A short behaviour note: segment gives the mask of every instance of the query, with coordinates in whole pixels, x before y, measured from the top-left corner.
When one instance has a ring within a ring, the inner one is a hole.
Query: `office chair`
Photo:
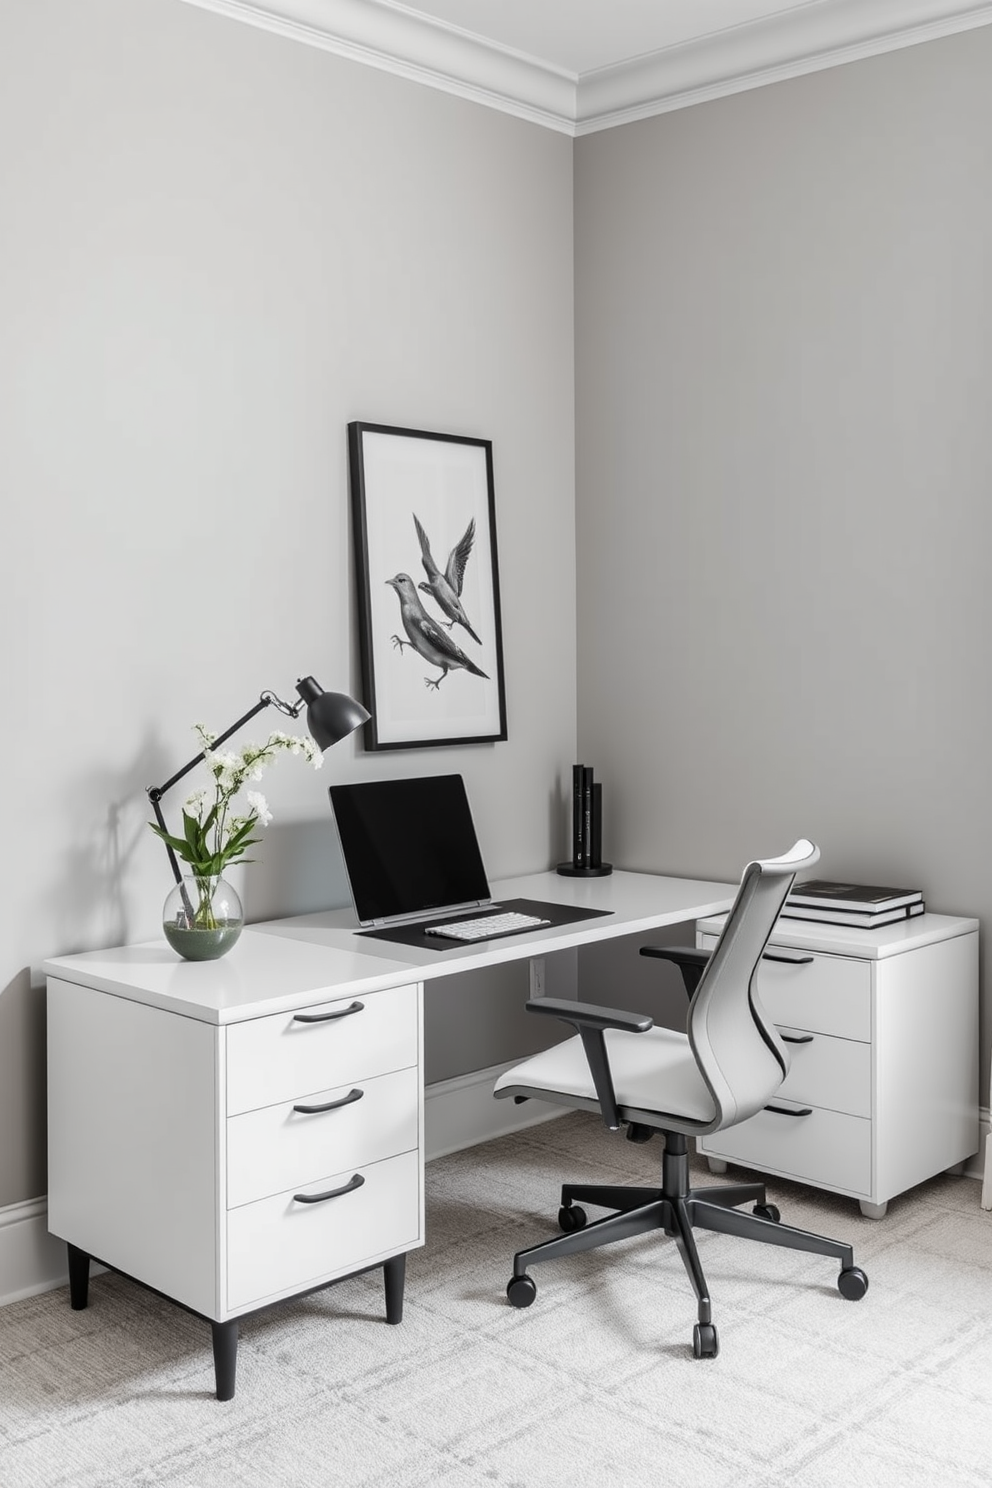
[[[661,1188],[564,1184],[558,1220],[563,1234],[516,1253],[506,1296],[515,1307],[530,1306],[538,1290],[526,1267],[658,1229],[675,1240],[698,1299],[698,1317],[693,1336],[694,1357],[716,1357],[720,1345],[693,1233],[695,1227],[840,1259],[838,1289],[845,1299],[860,1300],[869,1283],[850,1246],[781,1224],[778,1208],[766,1202],[764,1183],[690,1187],[687,1139],[739,1124],[761,1110],[784,1081],[789,1069],[789,1053],[762,1007],[757,992],[758,966],[797,872],[818,862],[819,850],[802,839],[783,857],[750,862],[713,952],[677,947],[643,947],[641,953],[678,964],[690,999],[686,1034],[655,1027],[650,1017],[562,999],[540,998],[527,1002],[528,1011],[560,1018],[577,1029],[578,1034],[506,1071],[495,1084],[496,1097],[531,1098],[600,1113],[611,1132],[626,1124],[628,1140],[642,1143],[659,1131],[664,1137]],[[616,1212],[591,1224],[577,1201],[604,1206]],[[737,1208],[748,1201],[754,1205],[749,1214]]]

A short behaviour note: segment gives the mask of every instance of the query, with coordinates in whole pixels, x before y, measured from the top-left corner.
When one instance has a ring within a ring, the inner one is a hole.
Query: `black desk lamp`
[[[296,719],[306,706],[306,721],[309,732],[322,752],[340,741],[369,719],[370,713],[348,694],[324,691],[311,675],[296,682],[299,700],[292,704],[286,703],[269,690],[263,691],[257,703],[247,712],[213,741],[212,749],[216,749],[268,705],[273,705],[283,714]],[[167,830],[160,802],[162,797],[206,756],[202,750],[161,786],[148,788],[147,793],[161,831]],[[176,883],[182,883],[182,874],[175,853],[167,841],[165,845]]]

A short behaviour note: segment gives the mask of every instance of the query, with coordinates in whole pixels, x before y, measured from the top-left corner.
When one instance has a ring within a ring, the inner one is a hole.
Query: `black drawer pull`
[[[303,1114],[314,1114],[323,1113],[343,1107],[356,1102],[363,1097],[364,1091],[355,1087],[349,1094],[339,1099],[322,1104],[312,1105],[305,1105],[299,1104],[293,1106],[293,1111]]]
[[[810,954],[804,953],[788,954],[780,950],[766,950],[763,954],[762,959],[794,965],[812,964],[814,957]]]
[[[780,1032],[779,1035],[782,1041],[791,1044],[807,1044],[813,1042],[813,1035],[809,1034],[797,1035],[788,1034]]]
[[[317,1194],[294,1194],[294,1201],[305,1204],[314,1204],[323,1202],[343,1195],[356,1190],[365,1184],[364,1176],[356,1173],[348,1183],[337,1189]]]
[[[348,1008],[321,1014],[295,1014],[293,1021],[307,1024],[311,1024],[335,1020],[342,1018],[361,1011],[364,1007],[363,1003],[355,1001]]]
[[[812,1114],[812,1108],[806,1107],[798,1109],[792,1109],[772,1104],[764,1106],[765,1111],[792,1117],[804,1117]]]

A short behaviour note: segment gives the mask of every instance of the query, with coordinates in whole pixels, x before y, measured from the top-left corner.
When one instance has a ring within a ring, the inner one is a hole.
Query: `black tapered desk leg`
[[[82,1310],[88,1306],[88,1288],[90,1269],[90,1256],[67,1241],[68,1267],[71,1309]]]
[[[232,1400],[235,1393],[236,1370],[239,1327],[237,1319],[226,1322],[211,1322],[216,1385],[216,1398],[220,1401]]]
[[[389,1259],[383,1266],[386,1310],[386,1321],[391,1324],[398,1324],[402,1321],[405,1279],[406,1253]]]

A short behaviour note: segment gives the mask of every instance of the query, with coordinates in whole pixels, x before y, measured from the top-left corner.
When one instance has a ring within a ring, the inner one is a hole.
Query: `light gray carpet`
[[[428,1168],[428,1246],[410,1257],[404,1323],[384,1324],[379,1272],[269,1312],[243,1324],[235,1401],[216,1403],[208,1329],[194,1318],[110,1274],[93,1279],[89,1309],[72,1313],[65,1288],[0,1309],[0,1485],[10,1488],[397,1488],[782,1488],[986,1488],[992,1475],[992,1216],[981,1209],[975,1180],[942,1177],[895,1201],[881,1223],[862,1219],[855,1203],[782,1183],[768,1186],[786,1221],[851,1241],[872,1282],[863,1302],[846,1303],[835,1290],[836,1263],[714,1235],[698,1235],[722,1345],[717,1360],[692,1359],[693,1295],[672,1242],[647,1237],[534,1270],[539,1298],[527,1311],[512,1310],[503,1299],[513,1250],[554,1233],[558,1182],[567,1177],[611,1180],[618,1165],[629,1181],[654,1182],[660,1142],[637,1147],[606,1135],[593,1119],[577,1114],[433,1163]]]

